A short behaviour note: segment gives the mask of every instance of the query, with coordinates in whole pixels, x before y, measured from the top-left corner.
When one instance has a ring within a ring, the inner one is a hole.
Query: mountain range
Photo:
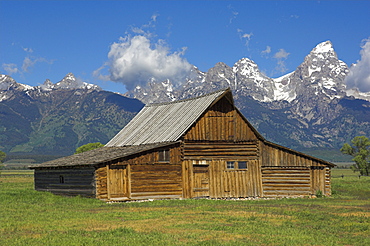
[[[248,58],[244,58],[238,61],[231,67],[221,62],[217,64],[207,72],[201,72],[195,66],[193,70],[195,75],[191,79],[175,84],[170,81],[158,81],[152,80],[144,86],[138,86],[132,90],[127,92],[126,95],[148,103],[177,100],[199,95],[227,87],[232,88],[236,105],[253,125],[269,140],[295,149],[302,150],[317,148],[339,149],[344,143],[349,141],[356,135],[370,135],[370,93],[361,93],[354,89],[348,90],[345,83],[345,79],[349,71],[347,64],[339,60],[331,42],[327,41],[319,44],[307,55],[296,70],[279,78],[269,78],[260,71],[257,64]]]
[[[339,60],[330,40],[317,45],[305,58],[296,70],[279,78],[271,78],[262,73],[255,62],[246,57],[238,61],[232,67],[220,62],[206,72],[202,72],[197,67],[193,67],[191,76],[184,81],[157,81],[153,78],[144,86],[137,86],[123,95],[106,91],[95,85],[83,82],[75,78],[73,74],[69,74],[59,82],[54,84],[47,79],[42,85],[33,87],[18,83],[9,76],[0,74],[0,150],[11,153],[58,154],[63,155],[72,154],[76,147],[89,142],[100,142],[105,143],[121,129],[145,104],[178,100],[201,95],[229,87],[233,90],[235,104],[264,137],[273,142],[308,153],[313,150],[333,149],[337,151],[343,144],[358,135],[370,135],[370,95],[346,88],[345,79],[349,71],[347,64]]]
[[[9,76],[0,74],[0,150],[13,154],[58,155],[71,155],[77,147],[90,142],[100,142],[105,143],[111,138],[126,124],[133,118],[133,116],[145,105],[138,100],[125,97],[119,94],[102,90],[100,87],[80,81],[71,73],[59,82],[54,84],[47,79],[42,85],[33,87],[18,83]]]

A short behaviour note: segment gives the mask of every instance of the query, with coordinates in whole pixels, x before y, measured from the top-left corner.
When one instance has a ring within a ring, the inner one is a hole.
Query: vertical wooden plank
[[[219,180],[217,178],[217,162],[214,160],[212,160],[210,165],[212,165],[212,172],[210,174],[212,182],[211,184],[212,186],[211,191],[212,189],[212,194],[209,195],[213,198],[216,198],[217,196],[218,190],[218,186]]]
[[[188,165],[187,167],[189,161],[185,160],[182,163],[182,182],[183,198],[190,198],[189,189],[188,184],[189,184],[188,167]]]
[[[127,197],[131,199],[131,166],[129,163],[127,166]]]
[[[214,164],[211,160],[209,163],[209,197],[212,198],[213,198],[214,190],[214,176],[213,178],[214,172]]]
[[[241,171],[240,174],[240,180],[239,187],[240,185],[239,192],[240,193],[239,196],[241,197],[245,197],[244,191],[245,189],[244,184],[244,180],[246,172],[247,171]]]
[[[111,197],[111,190],[110,192],[111,187],[111,183],[110,172],[109,165],[107,165],[107,197],[109,201]]]
[[[219,182],[218,197],[225,197],[225,185],[223,177],[223,173],[225,168],[225,161],[221,160],[219,160],[217,161],[218,169],[218,176]]]
[[[231,191],[232,193],[231,197],[236,197],[236,176],[237,172],[235,171],[231,172],[230,171],[231,177],[230,176],[231,187]]]
[[[190,198],[193,198],[194,196],[193,187],[194,189],[193,184],[194,180],[193,179],[193,166],[191,162],[192,161],[188,161],[188,166],[189,184],[188,182],[189,192]]]
[[[264,197],[262,196],[264,196],[263,192],[262,175],[262,171],[261,162],[258,160],[256,161],[258,166],[259,180],[259,192],[258,196]]]

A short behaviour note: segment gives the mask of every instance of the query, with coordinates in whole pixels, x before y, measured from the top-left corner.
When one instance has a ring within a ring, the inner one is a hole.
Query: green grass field
[[[333,196],[328,198],[306,199],[252,200],[235,201],[225,200],[161,200],[149,202],[115,203],[108,204],[98,200],[78,197],[64,197],[45,192],[33,191],[33,178],[32,171],[3,171],[0,177],[0,245],[143,245],[370,245],[370,177],[359,177],[350,170],[342,169],[333,169]]]

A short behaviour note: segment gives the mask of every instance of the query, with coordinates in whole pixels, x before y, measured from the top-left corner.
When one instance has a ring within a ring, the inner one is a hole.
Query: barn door
[[[127,198],[128,196],[127,171],[127,166],[125,165],[112,165],[109,167],[108,174],[108,197],[109,199],[114,198]]]
[[[194,197],[209,197],[209,166],[207,165],[193,165],[193,191]]]

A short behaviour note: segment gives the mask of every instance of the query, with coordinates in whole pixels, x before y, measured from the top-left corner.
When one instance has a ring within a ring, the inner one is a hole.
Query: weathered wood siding
[[[104,166],[96,169],[96,198],[100,199],[101,200],[108,200],[107,178],[107,174],[108,166]]]
[[[332,192],[331,194],[331,168],[327,167],[325,167],[325,188],[324,195],[329,196],[331,196]]]
[[[330,196],[331,194],[331,169],[328,167],[323,166],[317,164],[316,166],[312,166],[311,169],[311,190],[312,194],[316,194],[319,191],[321,191],[323,195]]]
[[[310,167],[300,167],[296,166],[290,167],[282,167],[277,166],[275,167],[262,167],[262,173],[263,195],[265,197],[286,197],[303,196],[307,196],[311,194],[311,190]]]
[[[142,165],[131,165],[131,199],[140,199],[163,198],[181,198],[182,192],[181,165],[165,164],[146,164]]]
[[[262,175],[264,195],[269,197],[274,196],[282,197],[283,196],[296,196],[315,195],[317,191],[321,191],[325,195],[331,195],[330,174],[330,167],[323,164],[318,161],[293,151],[266,144],[261,142],[260,147],[261,151]]]
[[[125,200],[173,198],[182,198],[182,192],[181,159],[182,158],[181,149],[179,145],[173,147],[164,149],[169,149],[169,161],[160,161],[159,157],[159,153],[162,149],[158,149],[137,155],[111,163],[97,169],[97,177],[96,181],[97,187],[97,198],[104,200]]]
[[[267,145],[261,142],[260,144],[262,161],[262,166],[285,166],[289,167],[296,166],[301,166],[305,167],[313,165],[312,164],[312,160],[303,156],[302,156],[295,152],[286,150],[284,149],[277,148],[276,146]]]
[[[35,190],[42,191],[47,191],[51,192],[55,194],[62,195],[74,196],[79,195],[87,197],[95,197],[95,169],[91,167],[92,168],[80,168],[46,169],[47,168],[39,169],[35,169],[34,176],[35,184]]]
[[[256,134],[243,117],[235,108],[228,98],[224,97],[212,106],[192,127],[184,136],[183,152],[184,160],[182,168],[183,192],[183,197],[187,198],[200,197],[222,198],[223,197],[238,197],[261,196],[262,192],[262,188],[261,173],[259,159],[259,144]],[[231,170],[226,169],[226,161],[246,161],[248,168]]]
[[[206,161],[192,160],[185,160],[182,169],[184,193],[183,194],[184,198],[204,197],[217,198],[240,197],[257,197],[262,195],[261,169],[258,160],[251,160],[247,161],[247,169],[238,169],[230,170],[226,168],[226,164],[227,160],[210,160]]]
[[[201,140],[214,141],[243,141],[258,140],[254,132],[240,114],[234,107],[226,98],[222,98],[205,113],[191,128],[184,137],[184,141],[197,141]]]
[[[202,160],[213,159],[240,159],[244,160],[257,159],[259,155],[258,141],[252,141],[248,142],[194,142],[184,142],[184,159],[198,159]]]

